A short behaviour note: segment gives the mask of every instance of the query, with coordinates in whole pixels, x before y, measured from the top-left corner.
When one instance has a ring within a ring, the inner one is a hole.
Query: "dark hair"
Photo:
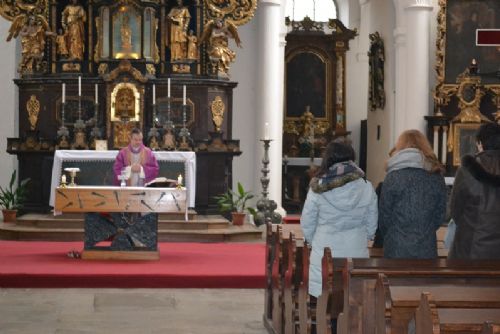
[[[496,123],[486,123],[481,125],[479,129],[476,134],[476,139],[478,143],[481,143],[484,150],[500,150],[500,125]]]
[[[343,142],[330,142],[326,148],[323,157],[322,163],[319,169],[316,174],[317,176],[325,174],[331,166],[337,163],[348,161],[350,160],[353,161],[355,160],[355,152],[351,145]]]
[[[138,128],[133,128],[131,131],[130,136],[131,134],[131,136],[135,134],[137,135],[142,134],[142,131]]]

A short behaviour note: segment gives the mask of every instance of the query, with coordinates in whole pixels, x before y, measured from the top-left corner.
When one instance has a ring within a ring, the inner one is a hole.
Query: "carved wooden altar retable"
[[[31,187],[24,211],[49,211],[48,196],[54,149],[95,149],[95,140],[106,140],[109,148],[118,149],[128,144],[128,136],[132,128],[139,127],[143,131],[145,144],[154,150],[196,151],[198,168],[197,183],[196,210],[201,213],[216,212],[217,206],[213,196],[226,192],[232,181],[232,159],[241,153],[238,140],[232,137],[233,90],[238,83],[230,81],[230,66],[237,54],[229,46],[228,41],[232,39],[239,45],[238,27],[251,20],[256,10],[257,0],[189,0],[182,1],[160,0],[41,0],[23,1],[6,0],[1,2],[0,15],[12,23],[7,40],[17,38],[21,40],[21,60],[18,67],[20,78],[13,80],[19,89],[19,138],[9,138],[7,152],[17,155],[19,162],[19,179],[31,178]]]

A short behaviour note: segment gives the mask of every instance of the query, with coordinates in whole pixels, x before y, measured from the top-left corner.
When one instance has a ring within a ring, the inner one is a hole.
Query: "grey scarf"
[[[409,149],[404,149],[394,154],[387,162],[387,173],[398,170],[406,168],[418,168],[430,171],[432,167],[430,163],[426,160],[422,152],[415,148],[407,148]]]

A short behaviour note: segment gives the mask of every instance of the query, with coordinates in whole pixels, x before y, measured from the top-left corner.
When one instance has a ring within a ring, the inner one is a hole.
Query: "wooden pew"
[[[435,301],[429,292],[422,293],[420,303],[416,311],[413,319],[411,319],[408,325],[408,333],[423,334],[458,334],[481,333],[483,329],[483,322],[494,319],[500,319],[500,309],[496,308],[492,309],[481,309],[477,308],[473,309],[449,308],[438,308]]]
[[[316,311],[316,334],[331,334],[331,323],[332,317],[331,313],[333,305],[332,306],[333,292],[333,273],[334,267],[332,255],[330,248],[324,248],[324,251],[322,259],[322,291],[317,300]]]
[[[286,256],[287,258],[287,267],[284,274],[283,285],[283,303],[284,333],[289,334],[296,334],[296,324],[298,316],[297,302],[298,288],[299,284],[302,279],[302,269],[301,256],[302,248],[297,246],[297,241],[293,232],[290,232],[287,244]]]
[[[308,244],[304,241],[302,249],[302,273],[300,282],[298,288],[298,321],[299,323],[297,332],[300,334],[311,334],[312,318],[312,312],[310,303],[309,286],[309,272],[310,250]]]
[[[273,233],[273,228],[271,223],[266,223],[266,251],[265,255],[266,277],[265,298],[264,313],[263,317],[264,323],[269,323],[272,318],[272,271],[274,259],[274,253],[275,233]]]
[[[344,307],[338,323],[338,333],[376,333],[375,309],[376,305],[375,288],[378,273],[385,273],[389,278],[391,282],[397,285],[411,285],[454,284],[461,286],[472,283],[478,286],[500,286],[500,264],[494,261],[448,261],[443,259],[431,260],[405,260],[383,259],[349,259],[345,261],[342,286],[344,287]],[[334,281],[334,286],[340,283]]]
[[[481,334],[500,334],[500,320],[494,320],[498,323],[485,322],[483,325],[482,331]]]
[[[432,294],[437,308],[489,309],[500,308],[500,286],[493,287],[475,286],[471,284],[459,286],[455,285],[440,284],[434,285],[428,284],[422,285],[418,278],[414,281],[415,285],[410,285],[406,284],[400,285],[390,283],[389,280],[385,274],[379,273],[375,289],[376,305],[375,309],[376,327],[376,333],[385,333],[398,334],[407,332],[408,323],[413,316],[419,304],[422,292],[427,292]]]

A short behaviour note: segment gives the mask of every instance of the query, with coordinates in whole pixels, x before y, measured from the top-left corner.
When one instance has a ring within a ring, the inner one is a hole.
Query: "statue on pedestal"
[[[170,48],[171,57],[171,61],[175,61],[182,60],[187,58],[187,45],[188,27],[190,22],[191,16],[187,7],[183,6],[183,0],[177,0],[178,6],[171,9],[167,17],[169,31],[167,37],[167,44]]]
[[[86,14],[84,8],[78,4],[78,0],[71,0],[71,4],[67,5],[62,14],[62,25],[65,32],[66,46],[68,50],[69,59],[80,61],[84,59],[85,42],[85,31],[84,24],[86,21]]]
[[[228,76],[228,72],[230,67],[230,63],[234,61],[236,57],[236,53],[229,48],[229,38],[233,38],[235,41],[238,47],[241,47],[241,41],[238,34],[236,25],[229,20],[215,19],[216,20],[211,20],[205,25],[203,33],[200,39],[200,45],[204,42],[208,42],[208,54],[214,68],[216,68],[216,74],[220,74],[224,76]]]

